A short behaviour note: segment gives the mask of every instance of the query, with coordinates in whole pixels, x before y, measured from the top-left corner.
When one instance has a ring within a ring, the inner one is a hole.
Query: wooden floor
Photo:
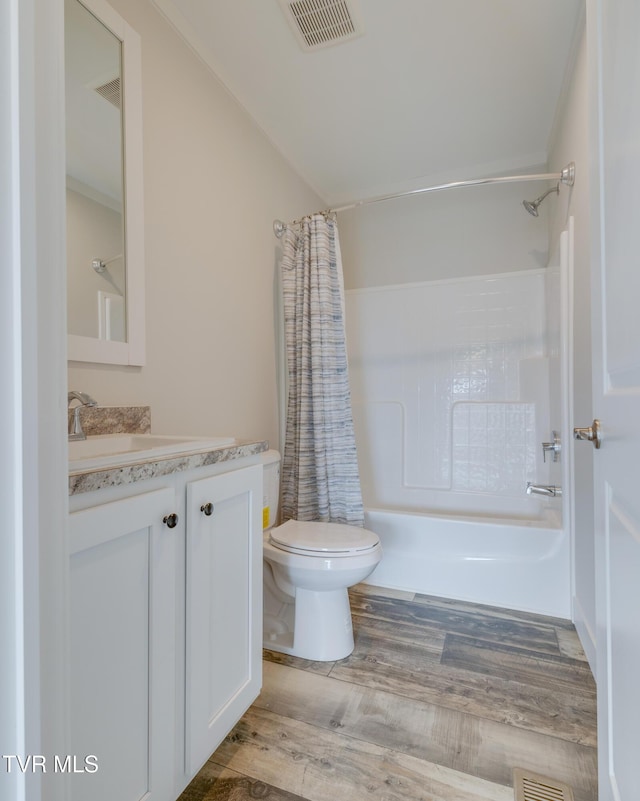
[[[573,626],[564,620],[359,585],[350,592],[356,643],[352,656],[333,663],[311,662],[265,651],[263,692],[182,795],[180,801],[242,801],[259,798],[271,801],[358,801],[369,798],[378,801],[513,801],[512,768],[521,766],[564,782],[572,786],[576,801],[597,801],[595,684]]]

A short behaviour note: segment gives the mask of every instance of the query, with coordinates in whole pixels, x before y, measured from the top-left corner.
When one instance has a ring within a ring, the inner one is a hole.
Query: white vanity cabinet
[[[99,768],[70,778],[72,801],[123,799],[153,801],[174,801],[259,693],[261,682],[262,570],[262,467],[252,458],[198,468],[70,497],[70,536],[70,746],[80,765],[86,756],[94,756]]]
[[[255,522],[261,520],[262,500],[262,466],[256,466],[187,483],[186,644],[186,770],[192,776],[213,752],[258,694],[261,686],[262,634],[262,535],[255,536]]]
[[[174,534],[162,521],[175,507],[175,491],[169,487],[90,507],[70,514],[70,752],[76,759],[78,769],[90,768],[83,773],[74,773],[69,783],[72,801],[112,801],[117,798],[158,800],[172,797],[161,789],[173,786],[171,763],[175,725],[175,639],[176,579],[174,563]]]

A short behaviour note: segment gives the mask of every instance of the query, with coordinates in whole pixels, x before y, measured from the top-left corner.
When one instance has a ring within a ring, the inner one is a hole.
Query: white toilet
[[[263,523],[264,587],[264,625],[263,646],[268,649],[316,661],[331,661],[344,658],[353,651],[354,645],[351,615],[347,589],[368,577],[381,559],[382,551],[378,536],[372,532],[358,527],[333,523],[290,521],[272,528],[277,517],[279,493],[280,453],[271,449],[263,455],[265,508]]]

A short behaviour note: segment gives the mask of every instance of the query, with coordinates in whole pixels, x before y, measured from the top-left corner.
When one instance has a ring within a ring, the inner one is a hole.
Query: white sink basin
[[[237,440],[230,437],[213,437],[209,438],[147,434],[110,434],[106,435],[91,436],[84,440],[69,442],[69,471],[93,469],[131,463],[180,454],[213,450],[217,448],[233,445]]]

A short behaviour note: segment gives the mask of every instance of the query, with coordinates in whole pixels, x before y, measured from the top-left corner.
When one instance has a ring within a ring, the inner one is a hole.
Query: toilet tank
[[[280,453],[275,450],[268,450],[262,454],[263,474],[263,529],[267,529],[273,527],[277,521],[279,502],[280,480]]]

